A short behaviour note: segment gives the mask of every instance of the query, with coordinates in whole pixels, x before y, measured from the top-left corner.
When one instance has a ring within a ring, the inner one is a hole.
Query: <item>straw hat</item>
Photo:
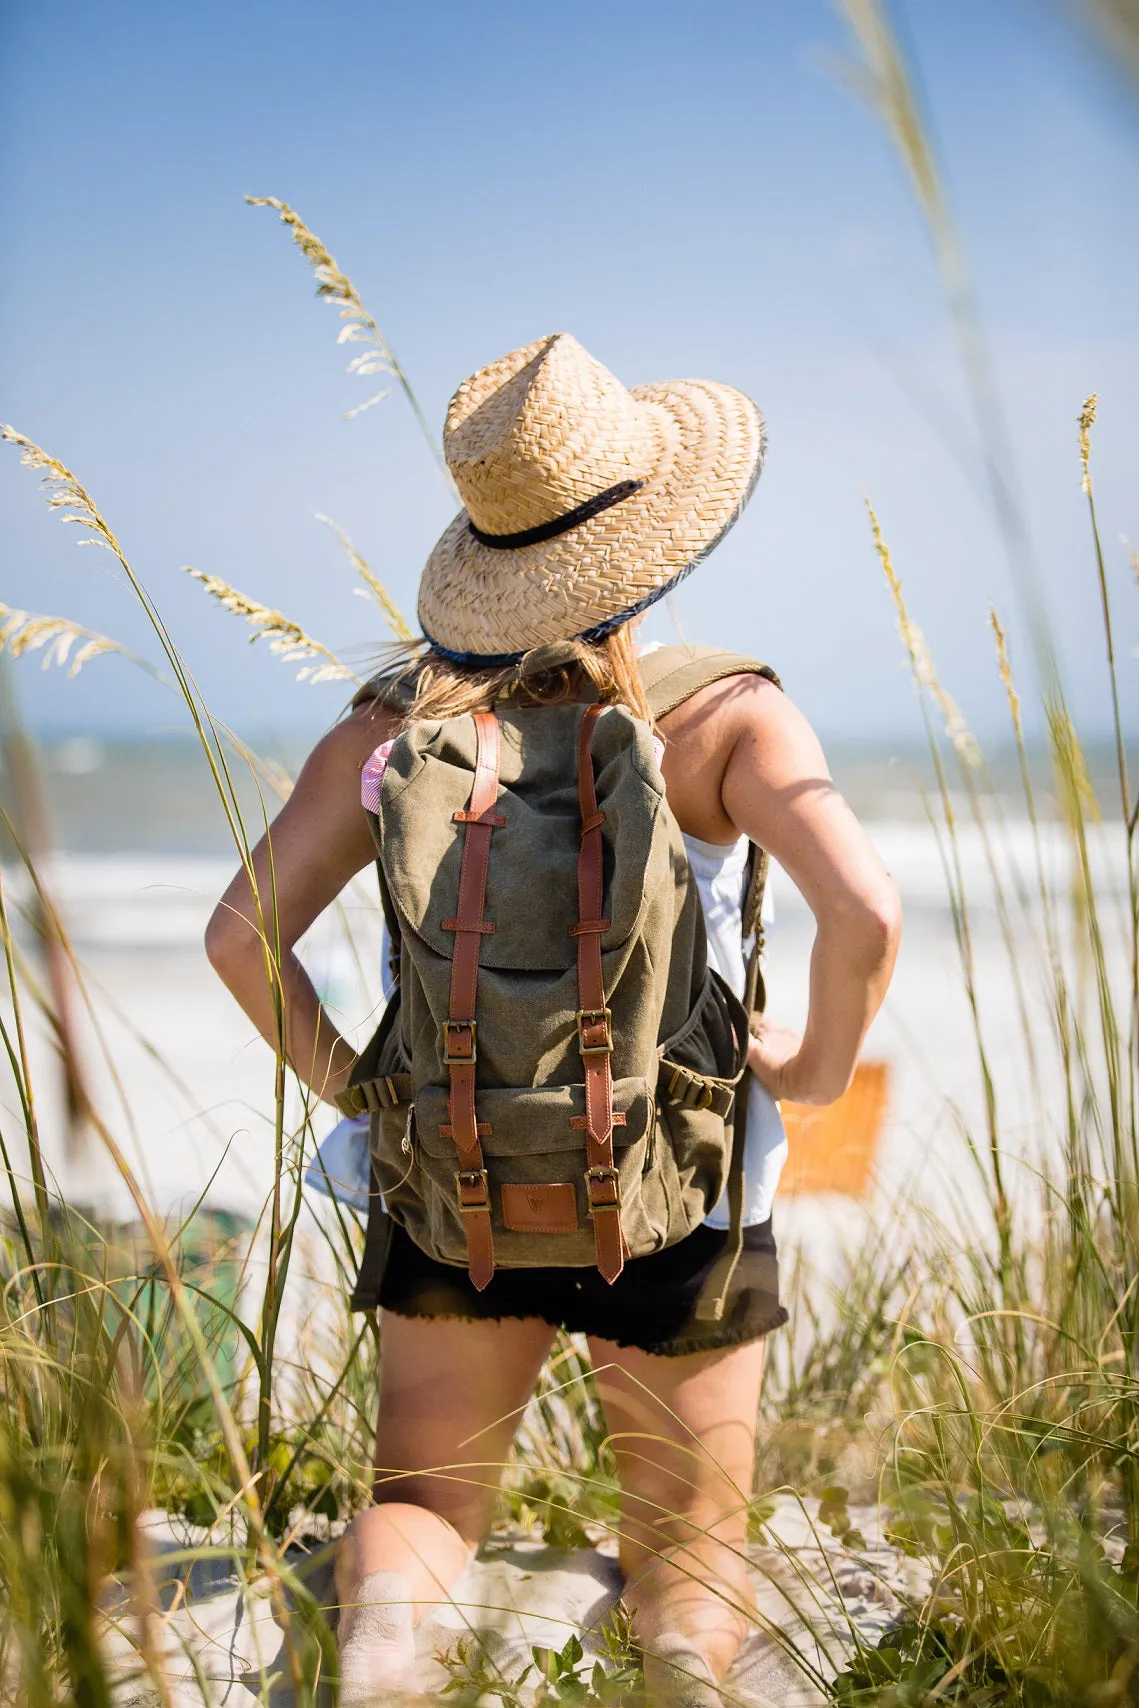
[[[419,589],[418,611],[423,633],[441,653],[463,664],[487,666],[513,663],[533,647],[575,637],[599,639],[667,593],[715,546],[738,516],[758,479],[765,446],[764,419],[748,397],[728,385],[699,381],[664,382],[627,389],[570,335],[558,334],[520,348],[465,380],[450,403],[444,431],[445,456],[465,506],[447,529],[428,558]]]

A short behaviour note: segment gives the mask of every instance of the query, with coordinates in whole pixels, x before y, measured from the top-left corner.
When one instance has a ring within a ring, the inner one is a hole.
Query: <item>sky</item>
[[[251,737],[317,736],[344,703],[343,685],[305,686],[183,572],[191,564],[286,612],[363,673],[386,632],[318,514],[344,527],[410,617],[420,565],[453,511],[448,492],[401,395],[345,421],[376,383],[348,375],[334,310],[314,299],[311,273],[271,211],[246,207],[245,193],[290,201],[348,271],[406,369],[436,432],[457,382],[484,363],[547,332],[570,331],[628,384],[679,377],[724,379],[753,395],[769,421],[769,459],[751,506],[726,541],[652,620],[649,635],[736,646],[771,661],[825,738],[905,745],[921,725],[863,505],[869,496],[945,684],[983,738],[999,741],[1007,723],[988,632],[990,601],[1011,629],[1014,662],[1030,704],[1032,681],[1023,611],[989,501],[967,388],[927,230],[891,141],[841,69],[854,50],[844,20],[825,0],[587,0],[539,7],[516,0],[344,0],[335,8],[284,0],[66,0],[33,9],[0,0],[0,87],[8,161],[0,191],[0,415],[71,467],[109,518],[214,712]],[[1075,439],[1082,398],[1100,391],[1094,467],[1129,726],[1138,725],[1135,593],[1123,535],[1139,539],[1138,92],[1048,0],[895,0],[892,13],[919,82],[1007,416],[1035,589],[1052,633],[1072,705],[1089,737],[1109,729],[1097,587]],[[11,447],[0,446],[0,602],[75,619],[155,659],[157,644],[113,564],[50,517]],[[177,701],[125,659],[102,657],[73,680],[23,659],[13,671],[24,712],[41,732],[157,733],[186,725]]]

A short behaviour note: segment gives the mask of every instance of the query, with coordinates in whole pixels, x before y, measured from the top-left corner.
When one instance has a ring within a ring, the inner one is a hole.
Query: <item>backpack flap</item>
[[[490,1212],[496,1267],[589,1266],[596,1261],[596,1234],[588,1199],[585,1164],[586,1114],[583,1084],[518,1088],[478,1088],[476,1101],[484,1163],[490,1177]],[[411,1158],[402,1159],[386,1146],[378,1158],[378,1179],[391,1213],[409,1228],[417,1242],[441,1261],[467,1266],[467,1219],[454,1186],[455,1152],[447,1086],[427,1084],[416,1097],[410,1135]],[[613,1165],[616,1171],[622,1230],[630,1251],[655,1251],[667,1243],[681,1189],[673,1171],[670,1183],[653,1163],[657,1139],[654,1088],[642,1077],[613,1081]]]
[[[577,921],[577,868],[581,822],[574,748],[584,706],[517,707],[500,705],[500,786],[494,813],[505,821],[496,834],[486,882],[486,919],[494,925],[481,946],[480,970],[563,973],[575,965],[575,944],[569,929]],[[443,922],[455,916],[464,840],[462,821],[454,816],[467,810],[475,764],[475,731],[471,717],[416,724],[396,740],[383,778],[378,838],[386,886],[403,934],[411,930],[427,949],[450,960],[454,937]],[[664,789],[647,728],[621,709],[609,708],[598,720],[592,743],[600,808],[605,812],[607,930],[601,944],[606,953],[630,939],[641,913],[647,863],[654,860],[654,822],[664,806]],[[650,885],[662,874],[649,872]]]

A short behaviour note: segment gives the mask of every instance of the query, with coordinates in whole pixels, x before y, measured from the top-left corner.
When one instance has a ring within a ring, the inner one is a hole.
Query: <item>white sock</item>
[[[342,1703],[373,1701],[372,1692],[381,1689],[403,1690],[415,1688],[415,1650],[410,1579],[405,1573],[378,1570],[365,1576],[360,1582],[354,1599],[341,1608],[339,1645]]]
[[[646,1697],[660,1708],[719,1708],[722,1701],[708,1664],[689,1638],[678,1632],[664,1632],[642,1647]]]

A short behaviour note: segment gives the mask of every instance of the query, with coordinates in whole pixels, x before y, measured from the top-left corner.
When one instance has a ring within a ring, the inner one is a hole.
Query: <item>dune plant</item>
[[[251,629],[250,643],[265,639],[270,652],[287,662],[300,662],[303,666],[297,673],[297,680],[318,684],[327,681],[350,680],[359,685],[359,679],[327,648],[281,612],[265,605],[228,584],[221,577],[187,566],[186,573],[201,583],[222,609],[243,619]]]
[[[1139,1698],[1139,1505],[1139,1382],[1136,1367],[1139,1177],[1136,1126],[1135,828],[1122,723],[1117,711],[1118,800],[1108,814],[1094,797],[1081,744],[1056,686],[1045,697],[1053,775],[1050,806],[1066,830],[1070,858],[1062,879],[1047,870],[1041,818],[1004,631],[992,618],[1034,845],[1031,868],[1011,877],[995,856],[1001,826],[978,756],[928,659],[875,520],[874,533],[926,714],[939,788],[931,809],[943,857],[974,1033],[984,1127],[979,1135],[963,1116],[959,1128],[981,1189],[981,1211],[923,1220],[921,1269],[905,1276],[908,1292],[877,1410],[888,1419],[878,1493],[894,1543],[922,1566],[926,1588],[876,1650],[859,1652],[834,1689],[842,1703],[925,1701],[1042,1705],[1121,1703]],[[973,959],[973,908],[960,878],[958,799],[988,832],[989,879],[1016,974],[1037,986],[1020,1011],[1026,1049],[1056,1085],[1028,1159],[1011,1139],[991,1057]],[[1118,709],[1110,608],[1092,512],[1093,544],[1114,702]],[[1095,857],[1105,839],[1123,876],[1123,895],[1113,896]],[[1079,419],[1083,480],[1090,500],[1089,433],[1094,411],[1087,404]],[[1038,952],[1026,976],[1025,945]]]
[[[306,1104],[298,1127],[287,1117],[284,1049],[277,1050],[275,1163],[264,1228],[240,1258],[243,1294],[261,1276],[261,1312],[251,1324],[238,1308],[237,1287],[224,1279],[236,1260],[215,1258],[204,1273],[186,1265],[186,1228],[169,1227],[154,1215],[112,1133],[93,1107],[84,1116],[136,1203],[147,1254],[143,1271],[115,1259],[113,1231],[84,1222],[54,1191],[44,1163],[27,1039],[28,968],[0,891],[7,988],[0,1029],[19,1099],[33,1198],[29,1205],[11,1133],[4,1134],[3,1157],[13,1216],[6,1275],[0,1428],[4,1441],[13,1544],[1,1562],[0,1688],[11,1686],[13,1702],[55,1701],[65,1687],[81,1701],[110,1701],[110,1674],[101,1639],[117,1620],[116,1580],[135,1597],[148,1547],[139,1518],[157,1500],[209,1525],[207,1550],[227,1549],[242,1572],[266,1583],[285,1627],[285,1665],[298,1701],[311,1700],[334,1655],[328,1628],[281,1547],[305,1516],[360,1496],[363,1429],[354,1417],[345,1432],[339,1400],[349,1376],[369,1368],[359,1329],[353,1331],[340,1368],[307,1370],[308,1393],[325,1390],[302,1426],[282,1415],[275,1391],[284,1373],[275,1345],[301,1204],[301,1150],[310,1124]],[[231,761],[248,750],[212,718],[152,599],[90,495],[65,466],[8,428],[27,465],[44,475],[49,504],[114,555],[152,624],[172,682],[187,708],[240,861],[248,871],[253,839],[243,817]],[[9,651],[27,650],[40,636],[60,663],[75,626],[53,618],[49,627],[8,624]],[[254,889],[262,910],[267,976],[278,990],[274,900]],[[148,1614],[137,1626],[139,1665],[163,1685]],[[309,638],[282,618],[271,637],[295,653]],[[31,1518],[29,1504],[62,1515],[58,1537]],[[34,862],[8,824],[28,882],[37,890]],[[359,1230],[341,1224],[342,1267]],[[328,674],[349,674],[322,649]],[[54,1544],[67,1534],[71,1552],[64,1561]],[[103,1467],[91,1491],[91,1453]]]

